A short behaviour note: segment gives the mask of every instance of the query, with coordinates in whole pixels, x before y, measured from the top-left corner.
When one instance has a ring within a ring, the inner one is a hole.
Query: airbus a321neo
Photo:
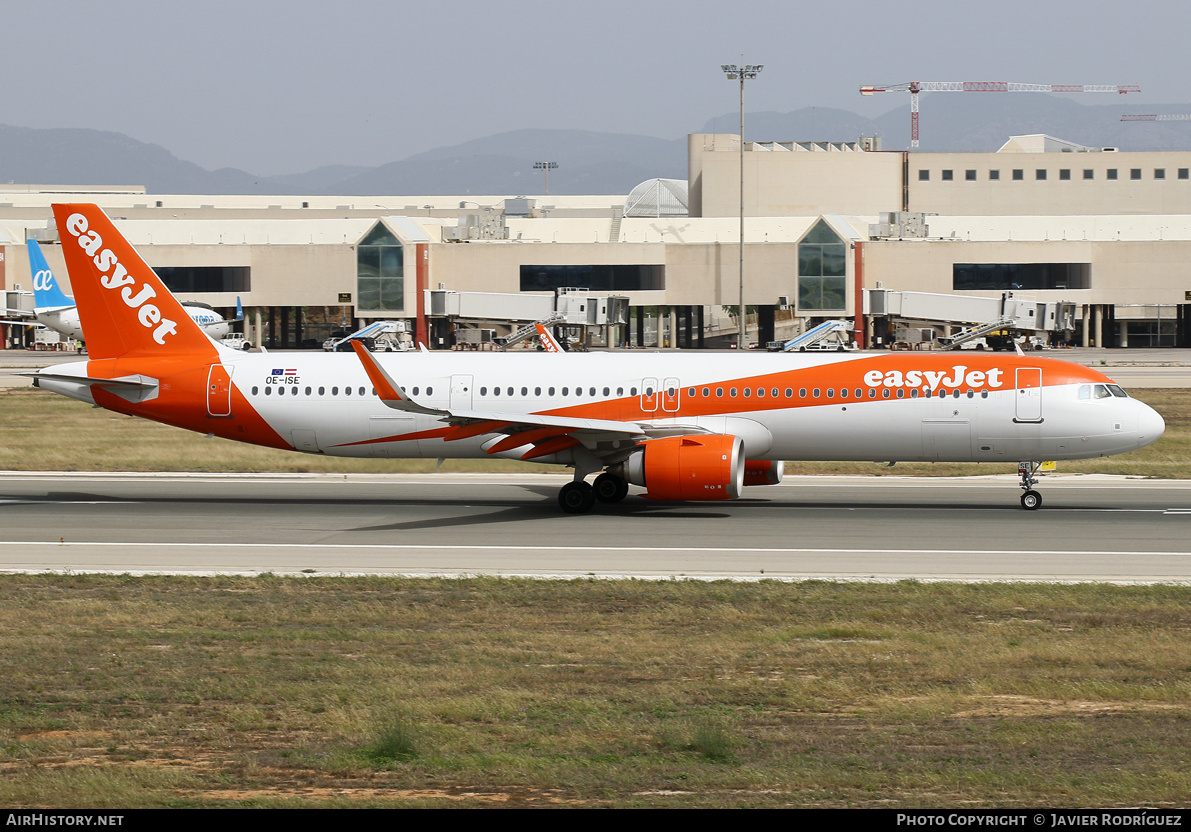
[[[37,386],[112,410],[234,440],[313,454],[399,458],[511,458],[568,466],[575,472],[558,496],[561,508],[574,514],[623,499],[633,483],[658,500],[725,500],[740,497],[743,486],[777,483],[785,460],[942,461],[1021,463],[1022,506],[1036,510],[1042,499],[1035,489],[1038,461],[1100,457],[1132,451],[1156,441],[1164,431],[1163,418],[1098,371],[1076,364],[1032,356],[900,353],[742,354],[697,352],[569,354],[422,351],[376,357],[355,343],[356,354],[247,354],[225,348],[207,338],[104,213],[94,204],[53,206],[90,355],[89,360],[47,368],[34,374]]]

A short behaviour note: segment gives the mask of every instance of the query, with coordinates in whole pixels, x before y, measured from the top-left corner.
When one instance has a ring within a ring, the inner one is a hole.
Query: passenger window
[[[855,391],[855,397],[859,399],[863,397],[863,392],[861,388],[857,388]]]
[[[623,387],[618,387],[617,390],[617,396],[623,396]]]
[[[841,388],[840,393],[840,397],[843,398],[847,398],[849,394],[849,392],[847,388]]]
[[[722,398],[724,394],[723,389],[724,388],[718,388],[717,386],[716,391],[716,397],[718,398]]]
[[[919,396],[919,391],[916,387],[911,390],[911,398],[918,398]]]
[[[412,395],[417,396],[419,393],[419,387],[415,386],[412,391]]]
[[[752,392],[751,388],[743,388],[743,394],[745,398],[751,397],[752,393]]]
[[[561,394],[564,398],[565,397],[569,394],[568,393],[569,388],[564,386],[561,390]]]
[[[806,396],[806,392],[807,392],[805,388],[800,388],[799,391],[799,398],[805,398]]]
[[[325,387],[320,386],[318,389],[318,395],[320,396],[324,396],[325,394]]]
[[[541,396],[541,388],[539,387],[535,387],[534,394],[537,398]]]
[[[254,385],[251,389],[252,395],[255,396],[258,394],[258,387]]]
[[[889,398],[890,396],[890,391],[887,387],[882,390],[882,397],[885,398]]]
[[[834,389],[832,388],[828,388],[826,392],[827,398],[834,398]]]
[[[734,398],[738,396],[738,392],[737,388],[731,388],[730,391],[730,397]]]
[[[779,396],[779,388],[772,388],[771,392],[771,396],[774,398],[778,398]]]
[[[338,387],[336,386],[337,387],[332,387],[332,396],[337,396],[338,394]]]
[[[295,395],[294,396],[298,395],[299,391],[297,387],[296,386],[291,388],[291,395]],[[361,390],[362,392],[362,387]]]
[[[974,391],[970,389],[966,391],[966,395],[968,399],[974,398]]]
[[[793,396],[793,389],[791,388],[786,388],[784,392],[785,392],[785,397],[788,398],[792,398]]]
[[[874,388],[870,388],[868,392],[868,397],[871,399],[876,397],[876,391]]]
[[[364,396],[366,392],[365,386],[360,386],[357,393],[361,396]],[[427,395],[430,395],[432,391],[432,388],[427,388]]]
[[[637,389],[635,386],[630,388],[630,395],[635,397],[638,393],[637,394]]]
[[[511,398],[514,394],[514,388],[512,387],[508,387],[507,390],[507,396]],[[429,387],[428,389],[428,395],[429,393]]]
[[[607,397],[608,396],[610,395],[610,390],[608,387],[604,387],[603,390],[603,396]],[[694,394],[693,388],[691,392],[691,393],[692,397]]]
[[[757,391],[757,396],[760,397],[765,397],[767,391],[763,388],[758,388]]]
[[[555,388],[553,387],[549,387],[548,390],[548,395],[550,396],[554,396],[555,394]]]
[[[344,390],[344,394],[350,396],[352,391],[353,390],[349,387],[345,387]]]
[[[487,388],[485,387],[481,387],[480,389],[480,393],[481,397],[483,397],[487,395]]]
[[[590,395],[594,397],[596,394],[596,388],[592,386],[589,390],[589,395]]]
[[[521,390],[521,396],[523,397],[527,397],[528,395],[528,388],[526,387],[522,387]]]
[[[897,391],[897,398],[904,398],[905,394],[905,389],[900,387]]]
[[[265,389],[265,395],[267,396],[271,395],[272,388],[266,386]]]
[[[813,398],[818,399],[816,398],[820,398],[821,394],[821,390],[819,388],[815,388],[813,391]]]
[[[710,397],[710,389],[706,387],[702,389],[702,396],[705,398]]]

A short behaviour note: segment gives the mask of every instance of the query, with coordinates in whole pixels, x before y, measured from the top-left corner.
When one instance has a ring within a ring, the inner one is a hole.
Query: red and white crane
[[[922,92],[1033,92],[1068,93],[1113,92],[1123,94],[1131,92],[1140,92],[1140,87],[1136,85],[1035,84],[998,81],[988,82],[911,82],[900,84],[880,86],[860,86],[860,92],[864,95],[888,92],[909,92],[911,96],[911,146],[917,149],[919,142],[918,94]]]

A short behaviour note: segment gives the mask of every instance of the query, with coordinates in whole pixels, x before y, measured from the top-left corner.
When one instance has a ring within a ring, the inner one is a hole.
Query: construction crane
[[[1121,116],[1120,121],[1125,122],[1144,122],[1167,121],[1191,121],[1191,114],[1126,114]]]
[[[1114,92],[1122,94],[1141,91],[1138,85],[1088,85],[1036,84],[1009,82],[907,82],[909,83],[883,86],[860,86],[861,95],[870,95],[887,92],[909,92],[911,96],[911,148],[919,147],[919,120],[918,95],[922,92],[1037,92],[1060,93]]]

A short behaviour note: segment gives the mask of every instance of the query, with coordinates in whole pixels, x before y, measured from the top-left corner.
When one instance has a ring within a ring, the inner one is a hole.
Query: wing
[[[531,446],[519,458],[532,459],[581,445],[606,464],[626,456],[638,442],[666,436],[708,433],[704,428],[672,423],[658,424],[498,411],[454,410],[427,407],[414,401],[364,347],[353,341],[352,347],[361,361],[379,397],[388,407],[410,413],[436,416],[453,428],[443,436],[444,441],[455,441],[485,434],[499,434],[483,448],[490,454]]]

